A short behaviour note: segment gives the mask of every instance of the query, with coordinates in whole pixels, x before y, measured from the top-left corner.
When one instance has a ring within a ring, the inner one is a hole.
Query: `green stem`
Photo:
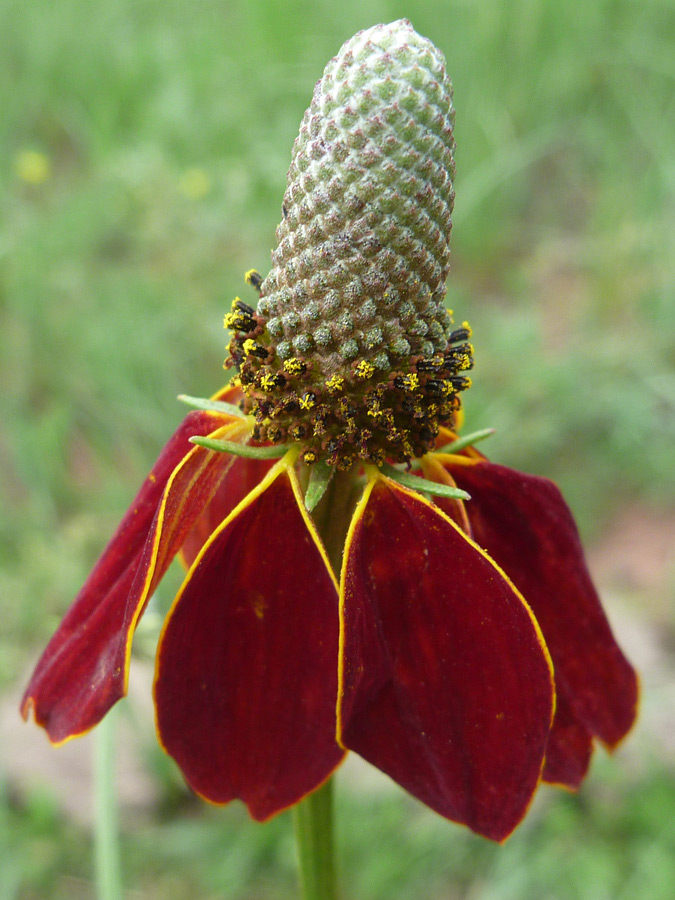
[[[118,836],[118,822],[115,775],[115,742],[117,710],[113,709],[98,726],[95,732],[94,761],[95,857],[97,900],[123,900],[120,851]]]
[[[332,778],[329,778],[323,785],[294,807],[293,812],[301,881],[301,900],[337,900],[334,858],[332,816],[333,809],[332,798]]]
[[[301,900],[337,900],[336,869],[334,861],[332,784],[330,777],[323,785],[294,807],[293,811],[301,877]],[[312,518],[321,537],[329,560],[337,579],[339,580],[343,548],[352,513],[362,489],[355,479],[352,472],[335,471],[323,495],[312,512]]]

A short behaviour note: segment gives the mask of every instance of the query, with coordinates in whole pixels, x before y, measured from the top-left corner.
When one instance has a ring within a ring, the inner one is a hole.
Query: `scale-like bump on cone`
[[[416,33],[406,19],[364,30],[349,40],[329,63],[315,89],[294,146],[271,271],[263,283],[259,312],[267,318],[267,327],[281,358],[299,356],[314,361],[325,376],[344,371],[349,360],[365,359],[384,371],[415,355],[429,357],[444,350],[452,327],[444,304],[453,200],[454,159],[452,88],[441,52],[430,42]]]

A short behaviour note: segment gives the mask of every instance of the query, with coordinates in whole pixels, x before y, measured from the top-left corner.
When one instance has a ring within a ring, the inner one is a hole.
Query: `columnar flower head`
[[[228,360],[238,375],[211,400],[199,401],[167,445],[40,660],[21,703],[57,744],[90,730],[126,692],[133,632],[153,592],[176,553],[189,571],[159,637],[154,692],[159,740],[197,793],[218,804],[241,798],[261,821],[302,799],[327,779],[348,750],[357,752],[438,813],[494,840],[503,840],[521,820],[541,779],[576,789],[586,775],[595,739],[613,749],[629,730],[636,713],[637,678],[615,641],[589,576],[573,518],[553,483],[494,464],[472,446],[477,435],[458,435],[460,397],[474,358],[467,324],[454,325],[444,307],[454,179],[451,89],[440,53],[403,21],[366,30],[345,44],[319,81],[295,146],[271,270],[265,280],[252,269],[246,279],[261,293],[257,308],[237,298],[224,320],[233,333]]]
[[[449,244],[454,193],[454,152],[452,90],[441,53],[406,21],[371,28],[352,37],[329,63],[317,85],[294,146],[271,271],[261,284],[257,313],[237,299],[225,323],[236,332],[229,349],[247,396],[245,409],[257,418],[259,437],[275,442],[301,441],[306,461],[324,460],[346,469],[357,460],[408,460],[430,449],[441,425],[450,425],[459,406],[459,392],[470,384],[464,373],[473,363],[468,326],[455,327],[444,303],[450,256]]]

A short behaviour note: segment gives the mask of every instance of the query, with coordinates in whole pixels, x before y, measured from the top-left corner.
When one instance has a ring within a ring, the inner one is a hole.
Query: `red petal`
[[[475,539],[509,575],[515,585],[527,599],[541,627],[554,662],[557,692],[564,697],[581,725],[611,747],[617,744],[630,728],[635,718],[638,692],[636,675],[616,643],[589,575],[574,520],[557,487],[547,479],[524,474],[486,461],[471,465],[457,465],[445,462],[459,486],[472,495],[466,506]]]
[[[294,473],[281,464],[228,518],[214,534],[190,572],[166,622],[158,650],[155,695],[159,738],[169,754],[176,760],[191,787],[211,802],[224,803],[238,797],[248,804],[252,817],[263,820],[296,802],[326,779],[343,755],[335,740],[338,632],[337,588],[323,551],[305,513]]]
[[[232,511],[264,478],[276,461],[272,460],[258,460],[241,457],[233,457],[232,462],[215,494],[185,539],[181,548],[180,558],[187,569],[191,566],[209,537]]]
[[[466,508],[466,501],[435,496],[434,502],[464,533],[473,538]],[[443,467],[433,454],[429,454],[422,458],[422,471],[425,478],[452,487],[457,487],[455,480]]]
[[[547,745],[545,764],[542,777],[544,781],[577,790],[586,775],[589,766],[593,748],[592,743],[592,734],[577,720],[564,695],[560,694],[557,698],[555,717]]]
[[[220,437],[242,427],[239,421],[219,413],[195,411],[190,413],[168,443],[101,557],[43,653],[22,700],[22,712],[25,718],[33,710],[36,722],[46,728],[51,741],[58,743],[92,728],[126,692],[131,636],[147,600],[180,546],[184,535],[217,486],[231,460],[228,456],[192,446],[188,441],[191,436],[214,433]]]
[[[180,559],[186,569],[190,568],[205,543],[213,532],[230,513],[265,476],[275,463],[275,460],[258,460],[235,456],[232,464],[229,468],[223,481],[197,521],[186,537],[180,552]],[[244,394],[239,383],[229,383],[210,399],[237,404]]]
[[[342,578],[339,737],[347,748],[355,750],[436,811],[492,839],[503,840],[524,816],[540,774],[553,707],[552,671],[543,641],[528,607],[496,566],[448,517],[418,495],[386,479],[379,479],[357,507],[348,539]]]

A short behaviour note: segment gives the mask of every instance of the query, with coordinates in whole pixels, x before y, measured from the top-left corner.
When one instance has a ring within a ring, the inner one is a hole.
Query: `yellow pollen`
[[[247,284],[254,286],[262,280],[259,272],[255,269],[251,269],[246,272],[244,277]]]
[[[255,592],[250,598],[251,604],[256,617],[261,621],[264,617],[268,604],[263,595],[259,592]]]
[[[298,401],[301,409],[306,410],[311,410],[316,404],[316,399],[314,395],[310,393],[305,393],[300,397]]]
[[[345,382],[345,378],[340,375],[336,374],[327,379],[325,384],[330,393],[336,393],[341,392],[344,388]]]
[[[302,460],[307,463],[312,463],[316,461],[317,457],[316,453],[310,450],[306,450],[302,455]]]
[[[366,380],[371,378],[375,371],[374,365],[362,359],[355,368],[355,373],[356,377],[362,380]]]
[[[406,375],[402,376],[401,382],[404,390],[408,392],[412,392],[418,388],[420,383],[418,374],[411,373]]]
[[[283,365],[286,372],[291,375],[296,375],[300,374],[304,371],[305,365],[301,360],[295,357],[285,360]]]
[[[260,378],[259,387],[264,391],[272,391],[276,386],[276,381],[274,375],[267,373]]]
[[[471,337],[472,335],[472,330],[468,322],[464,321],[462,324],[462,328],[466,329],[467,333],[467,337]]]
[[[257,345],[255,340],[249,338],[249,339],[245,340],[243,344],[243,349],[246,355],[252,354],[255,350]]]

